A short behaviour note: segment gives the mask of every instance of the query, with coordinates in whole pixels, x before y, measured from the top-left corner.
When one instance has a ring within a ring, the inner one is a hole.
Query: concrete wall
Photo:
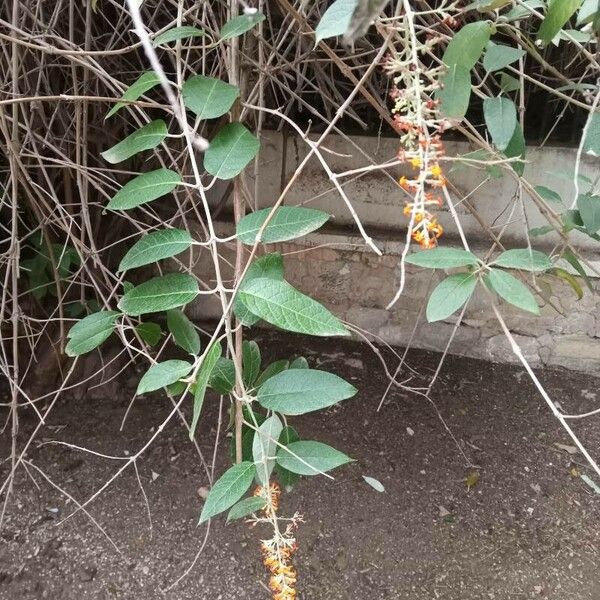
[[[337,315],[391,344],[405,346],[414,334],[412,346],[443,351],[454,325],[456,317],[429,325],[419,313],[431,290],[446,274],[409,267],[405,293],[391,311],[384,309],[397,290],[399,277],[398,266],[407,220],[401,215],[404,198],[394,178],[387,178],[379,172],[349,181],[344,186],[365,226],[384,253],[380,258],[365,248],[361,238],[352,233],[352,219],[317,162],[312,160],[286,199],[286,204],[301,204],[323,208],[334,215],[335,228],[288,243],[267,247],[285,253],[286,278],[295,286],[324,303]],[[600,322],[597,297],[588,291],[579,302],[569,286],[554,279],[552,302],[558,310],[546,304],[537,318],[503,303],[502,310],[508,324],[533,366],[557,366],[600,373]],[[463,323],[459,328],[450,352],[500,362],[514,362],[515,358],[490,308],[484,293],[480,290],[471,300]],[[462,195],[477,190],[470,198],[488,224],[504,224],[508,205],[516,190],[516,182],[507,176],[480,185],[484,177],[475,169],[464,169],[450,177]],[[261,207],[271,205],[279,195],[281,174],[291,175],[305,152],[298,139],[289,139],[287,151],[283,152],[281,135],[272,134],[264,138],[258,187]],[[573,185],[566,174],[575,163],[575,152],[568,149],[548,148],[542,151],[531,150],[526,175],[534,184],[552,188],[570,203],[574,193]],[[334,136],[328,139],[326,158],[335,171],[346,171],[369,164],[359,151],[340,138]],[[546,224],[532,202],[525,202],[525,214],[517,212],[508,226],[505,242],[512,247],[523,247],[526,229]],[[458,211],[474,252],[483,257],[491,245],[481,227],[470,214],[459,206]],[[382,162],[396,155],[397,140],[355,137],[355,145]],[[213,299],[202,298],[194,306],[194,316],[201,317],[219,314]],[[447,231],[443,244],[456,245],[456,230],[448,213],[442,210],[440,219]],[[578,241],[585,250],[586,258],[599,268],[597,247],[582,235]],[[448,155],[462,154],[471,150],[465,143],[447,143]],[[590,178],[597,174],[598,163],[585,159],[581,171]],[[552,250],[552,236],[539,238],[538,249]],[[209,263],[204,256],[198,264],[199,273],[210,274]],[[224,222],[220,227],[224,234],[231,229]]]

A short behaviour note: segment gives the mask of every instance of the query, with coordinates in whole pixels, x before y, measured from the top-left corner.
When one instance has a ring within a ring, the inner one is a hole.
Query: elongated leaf
[[[582,194],[578,197],[577,204],[582,221],[588,233],[595,234],[600,230],[600,196],[589,194]]]
[[[138,385],[136,394],[139,395],[157,390],[173,383],[186,376],[190,373],[192,366],[189,362],[180,360],[168,360],[163,362],[152,365],[143,376]]]
[[[385,492],[385,488],[382,483],[378,480],[374,478],[367,476],[364,475],[362,476],[366,483],[372,487],[372,488],[381,493]]]
[[[210,518],[226,510],[235,504],[246,492],[252,483],[256,472],[255,465],[251,462],[241,462],[227,470],[213,486],[207,498],[200,516],[199,523],[203,523]]]
[[[265,20],[265,15],[258,12],[252,15],[241,15],[234,18],[227,22],[222,28],[219,34],[219,36],[222,41],[240,36],[250,30],[259,23]]]
[[[239,88],[218,79],[198,75],[188,79],[182,86],[183,97],[185,106],[190,110],[195,113],[198,119],[210,119],[215,118],[227,113],[235,101],[239,96]]]
[[[481,56],[486,45],[490,39],[491,31],[491,27],[489,23],[485,21],[478,21],[464,26],[453,36],[444,53],[442,60],[448,67],[459,65],[463,67],[468,71],[473,68]]]
[[[304,357],[300,356],[300,357],[295,358],[290,365],[291,370],[292,369],[309,369],[308,360]]]
[[[575,294],[579,301],[583,296],[583,290],[577,278],[573,275],[564,269],[555,267],[551,270],[551,274],[568,283],[575,293]]]
[[[259,376],[255,383],[255,387],[258,388],[266,381],[270,378],[285,370],[289,368],[290,364],[288,360],[283,359],[274,362],[267,366],[263,372]]]
[[[427,320],[431,322],[442,320],[450,316],[464,305],[470,298],[475,288],[477,280],[475,274],[465,273],[461,273],[450,276],[442,281],[433,291],[429,299],[426,310]]]
[[[263,486],[267,487],[272,472],[275,465],[275,455],[278,447],[277,443],[284,426],[277,415],[274,414],[262,423],[256,432],[253,441],[253,459],[256,465],[256,476],[259,483]]]
[[[317,45],[322,40],[344,34],[349,28],[353,14],[358,4],[358,0],[335,0],[325,12],[318,24],[315,33]]]
[[[319,370],[307,369],[288,369],[268,379],[260,388],[257,395],[258,402],[265,408],[287,415],[297,415],[322,409],[354,396],[357,392],[356,388],[344,380],[334,374]]]
[[[177,309],[167,310],[167,326],[173,337],[175,344],[191,354],[196,355],[200,352],[201,345],[199,336],[193,324],[181,310]]]
[[[487,44],[483,62],[483,66],[488,73],[500,70],[523,57],[526,53],[525,51],[519,48],[514,48],[510,46],[496,44],[491,41]]]
[[[307,475],[311,476],[326,472],[352,461],[350,457],[327,445],[316,441],[300,441],[291,443],[285,448],[280,448],[277,454],[277,463],[287,470],[302,475]],[[293,452],[296,456],[292,455]]]
[[[533,10],[545,9],[545,2],[542,0],[524,0],[522,3],[516,6],[505,15],[505,16],[508,21],[512,21],[526,19],[533,15]]]
[[[285,281],[261,277],[253,280],[246,285],[239,293],[240,300],[251,313],[272,324],[284,330],[318,336],[350,335],[342,323],[324,307],[316,301],[300,292]]]
[[[498,97],[496,98],[486,98],[483,103],[484,116],[486,125],[494,143],[499,150],[505,150],[512,138],[517,124],[517,117],[516,108],[512,100],[505,98]]]
[[[220,179],[227,180],[237,176],[252,160],[258,152],[260,145],[258,139],[254,136],[239,122],[226,124],[217,134],[206,151],[204,158],[204,167],[208,173]]]
[[[516,249],[508,250],[499,255],[498,258],[493,261],[493,265],[508,268],[520,269],[530,271],[543,271],[553,267],[550,259],[542,252],[525,248],[523,249]]]
[[[301,237],[321,227],[329,218],[329,214],[323,211],[301,207],[294,207],[282,206],[277,209],[263,232],[261,240],[264,243],[271,243],[285,241]],[[251,245],[255,243],[257,235],[266,220],[272,209],[266,208],[247,215],[238,223],[236,231],[238,237],[243,243]]]
[[[143,151],[155,148],[166,138],[167,132],[166,123],[161,119],[151,122],[132,133],[123,140],[109,149],[100,154],[107,162],[113,164],[119,163]]]
[[[136,326],[136,330],[144,342],[151,346],[155,345],[160,341],[162,334],[161,326],[156,323],[152,322],[145,322]]]
[[[520,90],[520,84],[519,80],[514,77],[503,72],[500,79],[500,87],[503,92],[507,93],[513,91]]]
[[[489,273],[485,275],[485,279],[493,291],[506,301],[519,308],[535,314],[539,314],[539,307],[533,295],[523,283],[510,274],[498,269],[491,269]]]
[[[177,172],[167,169],[159,169],[139,175],[127,183],[108,203],[107,208],[114,210],[128,210],[150,202],[167,194],[174,190],[177,185],[181,183],[181,177]]]
[[[459,64],[455,64],[450,66],[447,72],[440,80],[441,87],[437,92],[436,97],[440,102],[440,108],[442,112],[447,118],[462,119],[465,115],[467,111],[471,94],[471,79],[469,69]]]
[[[589,290],[594,294],[594,289],[589,277],[587,274],[585,269],[576,256],[569,248],[565,248],[567,249],[563,250],[562,256],[577,272],[582,278],[585,282]]]
[[[209,386],[220,394],[228,394],[233,390],[235,383],[235,367],[233,361],[227,358],[219,358],[216,363],[211,373],[209,381]]]
[[[518,157],[524,160],[526,153],[526,149],[525,140],[521,126],[517,123],[512,137],[504,152],[508,158],[514,158]],[[513,170],[520,176],[524,175],[525,163],[522,161],[516,161],[511,164]]]
[[[194,394],[193,416],[189,434],[190,440],[193,440],[198,421],[200,416],[204,401],[207,386],[214,368],[221,356],[222,349],[220,343],[214,343],[206,354],[201,365],[196,378],[196,386]]]
[[[126,90],[120,100],[132,101],[136,101],[149,90],[160,84],[160,80],[153,70],[144,73]],[[128,104],[125,102],[117,102],[113,108],[107,113],[106,118],[110,117]]]
[[[445,269],[478,264],[477,257],[470,252],[461,249],[441,247],[418,252],[407,256],[406,261],[408,263],[427,268],[436,268]]]
[[[197,281],[191,275],[180,273],[171,273],[163,276],[154,278],[135,287],[124,294],[118,306],[125,314],[133,316],[155,312],[164,311],[182,306],[194,300],[199,292]]]
[[[562,201],[560,195],[554,191],[544,186],[535,186],[535,191],[546,201],[558,204],[562,204]]]
[[[72,357],[84,354],[94,349],[104,342],[113,333],[115,321],[121,314],[115,311],[101,311],[96,313],[89,315],[76,323],[69,331],[67,335],[69,339],[65,349],[67,355]]]
[[[128,251],[121,261],[118,271],[124,271],[146,265],[167,258],[174,256],[189,248],[193,241],[193,239],[187,231],[178,229],[165,229],[146,234]]]
[[[586,153],[596,157],[600,157],[600,113],[595,112],[589,116],[590,121],[587,125],[587,131],[585,139],[583,143],[583,149]]]
[[[537,37],[546,43],[551,42],[555,36],[559,33],[560,29],[568,22],[571,17],[581,5],[583,0],[549,0],[548,10],[538,32]]]
[[[244,289],[251,280],[261,277],[265,277],[273,279],[283,280],[284,274],[282,254],[276,253],[269,253],[253,261],[249,267],[240,285],[240,290]],[[238,293],[234,299],[233,308],[234,313],[240,322],[247,326],[251,326],[260,320],[260,317],[252,314],[244,305],[241,301]]]
[[[266,506],[266,501],[264,498],[257,496],[253,496],[244,499],[234,505],[230,510],[227,517],[227,522],[243,518],[249,515],[257,512]]]
[[[261,354],[258,345],[255,341],[250,341],[244,340],[242,347],[242,361],[243,381],[248,387],[252,387],[256,380],[260,371],[261,361]]]
[[[275,472],[281,484],[289,491],[299,478],[300,476],[296,473],[289,471],[277,463],[275,466]],[[294,428],[290,426],[286,426],[280,434],[279,443],[284,446],[287,446],[292,443],[300,441],[300,437]]]
[[[184,39],[202,37],[206,36],[204,30],[198,28],[193,26],[182,26],[178,27],[174,27],[160,34],[153,39],[152,43],[155,48],[161,45]]]

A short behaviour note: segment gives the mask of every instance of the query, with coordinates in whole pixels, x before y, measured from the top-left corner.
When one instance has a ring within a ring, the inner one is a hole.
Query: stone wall
[[[457,317],[429,325],[421,313],[431,290],[445,274],[409,266],[405,292],[390,312],[384,308],[396,292],[399,279],[399,264],[405,221],[401,215],[403,199],[395,182],[379,174],[349,182],[345,187],[365,225],[384,254],[381,258],[365,248],[363,240],[351,232],[352,219],[318,166],[311,162],[286,199],[288,204],[310,201],[310,206],[320,207],[332,213],[336,227],[330,232],[312,234],[294,242],[269,246],[268,251],[276,250],[285,254],[286,278],[299,289],[321,301],[337,315],[387,343],[403,346],[410,342],[413,347],[444,351]],[[537,317],[502,303],[502,312],[524,353],[534,367],[555,366],[600,373],[600,322],[597,297],[587,290],[579,301],[570,287],[557,279],[552,282],[552,306],[544,305]],[[485,293],[479,289],[470,302],[449,352],[499,362],[517,362],[491,310]],[[282,152],[282,137],[272,134],[263,141],[258,187],[262,206],[271,205],[278,195],[281,173],[291,174],[303,155],[302,145],[292,138],[286,153]],[[566,174],[575,161],[574,150],[550,148],[533,154],[532,163],[527,166],[534,183],[551,187],[570,203],[574,188]],[[493,223],[502,213],[515,190],[515,181],[505,177],[480,186],[472,200],[488,223]],[[328,141],[328,148],[338,154],[326,154],[336,170],[349,170],[365,164],[365,158],[335,136]],[[458,208],[473,251],[481,257],[491,248],[488,240],[471,215]],[[396,141],[356,137],[356,144],[381,157],[393,156]],[[451,179],[461,194],[478,187],[483,175],[468,169],[455,174]],[[506,241],[513,247],[525,246],[525,218],[520,214],[510,225]],[[211,297],[203,297],[193,305],[194,316],[201,318],[219,315],[219,306]],[[545,222],[533,204],[525,202],[527,226],[536,227]],[[456,245],[456,235],[449,214],[441,216],[447,231],[443,244]],[[597,247],[582,238],[581,242],[587,259],[599,268]],[[205,255],[198,263],[197,271],[210,279],[210,263]],[[592,177],[598,165],[587,159],[582,165],[582,171]],[[539,249],[552,250],[554,240],[540,237]],[[465,144],[454,143],[451,150],[457,155],[470,151]],[[219,227],[223,234],[231,233],[231,225],[223,223]],[[352,152],[352,158],[337,155]]]

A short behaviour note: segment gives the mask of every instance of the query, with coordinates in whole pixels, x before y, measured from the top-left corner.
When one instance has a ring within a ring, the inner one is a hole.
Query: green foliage
[[[493,261],[492,265],[508,268],[520,269],[530,271],[543,271],[553,267],[550,259],[542,252],[525,248],[523,249],[514,249],[508,250],[502,253]]]
[[[157,147],[167,137],[167,129],[166,124],[162,119],[158,119],[151,122],[137,130],[109,149],[101,153],[101,156],[108,162],[112,164],[120,163],[145,150],[149,150]]]
[[[526,53],[525,51],[519,48],[514,48],[510,46],[496,44],[491,41],[487,44],[483,62],[483,66],[488,73],[500,70],[522,58]]]
[[[192,366],[189,362],[180,360],[169,360],[152,365],[143,376],[138,385],[136,394],[140,395],[160,389],[181,379],[190,373]]]
[[[227,522],[243,518],[264,508],[266,504],[265,498],[252,496],[244,499],[235,504],[230,510],[227,517]]]
[[[181,177],[177,172],[167,169],[162,168],[139,175],[127,183],[108,203],[107,208],[113,210],[128,210],[142,205],[157,199],[173,191],[181,182]]]
[[[220,357],[217,361],[211,373],[209,381],[209,386],[217,392],[221,394],[229,394],[233,389],[235,385],[235,365],[231,359]]]
[[[287,470],[279,464],[275,464],[275,472],[281,484],[288,490],[294,485],[299,478],[298,474]],[[279,438],[279,444],[283,446],[289,446],[289,444],[300,441],[300,437],[294,428],[290,426],[286,426],[282,431]]]
[[[407,256],[406,261],[408,263],[427,268],[442,269],[454,268],[464,266],[476,266],[478,263],[477,257],[470,252],[460,249],[448,247],[438,247],[433,249],[418,252]]]
[[[468,108],[471,95],[471,81],[469,69],[461,64],[454,64],[449,67],[447,72],[440,80],[441,87],[436,96],[441,105],[441,110],[446,118],[461,119],[465,116]]]
[[[288,471],[302,475],[312,476],[327,472],[342,465],[352,462],[351,458],[326,444],[314,441],[298,441],[291,443],[284,448],[280,448],[277,453],[277,463],[282,467]]]
[[[256,472],[255,465],[251,462],[244,461],[228,469],[213,486],[204,504],[199,521],[199,525],[212,517],[232,507],[245,493],[252,483]]]
[[[66,354],[72,357],[81,355],[89,352],[97,347],[110,337],[114,330],[114,325],[120,313],[113,311],[102,311],[89,315],[75,324],[70,330],[67,335],[69,340],[65,349]]]
[[[288,369],[268,379],[260,388],[257,395],[258,403],[265,408],[287,415],[297,415],[322,409],[354,396],[357,392],[356,388],[336,375],[321,370],[303,369]]]
[[[485,276],[485,280],[489,287],[498,294],[501,298],[519,308],[535,314],[539,314],[539,308],[534,296],[524,284],[512,275],[498,269],[492,269]]]
[[[490,38],[491,32],[491,27],[489,23],[485,21],[478,21],[464,26],[453,36],[444,53],[442,60],[448,67],[459,65],[468,70],[472,69],[480,58]]]
[[[235,86],[217,79],[203,76],[204,75],[197,75],[190,78],[183,84],[182,91],[185,106],[195,114],[198,119],[211,119],[219,117],[227,113],[239,96],[239,89]]]
[[[264,14],[258,12],[252,15],[241,15],[230,20],[223,26],[219,34],[221,41],[223,41],[237,37],[249,31],[259,23],[265,20]]]
[[[258,153],[260,146],[258,139],[253,135],[241,123],[230,123],[221,128],[211,143],[204,156],[204,166],[207,172],[215,177],[225,180],[231,179],[240,174]]]
[[[257,480],[263,486],[267,486],[272,472],[275,465],[275,455],[278,447],[277,443],[283,430],[283,424],[277,415],[273,414],[262,423],[256,432],[254,436],[252,448],[253,459],[257,467]]]
[[[526,149],[525,140],[521,126],[517,123],[512,137],[504,152],[507,158],[518,158],[525,159]],[[524,172],[525,164],[522,160],[512,162],[511,165],[515,172],[520,176],[522,176]]]
[[[193,355],[197,355],[200,351],[201,345],[199,336],[193,324],[181,310],[177,309],[172,309],[167,311],[167,325],[169,330],[173,337],[175,344],[187,352]]]
[[[469,273],[462,273],[449,276],[445,279],[435,288],[430,297],[427,306],[426,311],[427,321],[432,322],[442,320],[450,316],[464,305],[470,298],[475,288],[477,281],[476,275]]]
[[[189,437],[193,440],[198,421],[200,416],[204,401],[206,390],[213,371],[221,356],[222,351],[220,343],[213,343],[206,353],[204,357],[196,378],[196,382],[194,395],[193,414]]]
[[[315,32],[316,44],[325,39],[342,35],[347,31],[350,25],[353,14],[358,4],[358,0],[335,0],[324,13],[318,24]]]
[[[301,237],[321,227],[329,218],[329,214],[323,211],[301,207],[295,207],[282,206],[274,210],[273,216],[269,221],[262,234],[260,242],[269,243],[286,241]],[[238,237],[243,243],[251,245],[256,244],[258,233],[273,209],[266,208],[254,212],[241,219],[237,226],[236,231]]]
[[[517,124],[517,117],[516,108],[513,102],[508,99],[499,97],[497,98],[486,98],[483,103],[484,116],[486,125],[494,143],[499,150],[505,150],[511,141]]]
[[[137,286],[125,293],[118,304],[119,309],[129,316],[137,316],[148,313],[164,311],[182,306],[192,301],[199,294],[198,284],[195,278],[187,274],[179,273],[171,273],[166,275],[154,278]]]
[[[248,311],[262,319],[284,330],[318,336],[348,335],[348,332],[340,321],[318,302],[300,292],[285,281],[260,277],[251,281],[240,290],[239,295],[241,301]]]
[[[283,359],[274,362],[268,365],[258,378],[255,383],[255,387],[258,388],[266,381],[270,378],[287,369],[290,368],[290,364],[288,360]]]
[[[561,29],[569,20],[581,5],[583,0],[549,0],[548,9],[544,19],[537,33],[537,37],[545,43],[551,42],[555,36],[559,33]]]
[[[142,340],[146,343],[151,346],[157,345],[162,336],[162,332],[161,327],[157,323],[151,322],[144,322],[137,325],[135,329],[140,336]]]
[[[584,227],[589,234],[596,234],[600,229],[600,196],[589,194],[580,194],[577,200],[577,205]]]
[[[178,26],[170,29],[156,36],[153,40],[153,46],[157,47],[163,44],[167,44],[175,41],[192,38],[203,37],[207,34],[203,30],[193,26]]]
[[[132,247],[123,258],[118,268],[120,272],[147,265],[160,260],[174,256],[188,249],[194,240],[187,231],[178,229],[163,229],[146,234],[137,242]]]
[[[160,84],[160,80],[153,70],[142,74],[125,92],[121,98],[122,101],[136,101],[147,92]],[[122,108],[129,104],[126,102],[117,102],[113,108],[107,113],[106,118],[108,118],[112,116]]]
[[[244,340],[242,346],[242,363],[243,367],[242,372],[243,381],[246,386],[252,387],[256,380],[259,374],[261,365],[261,354],[258,345],[255,341],[250,341]]]
[[[562,201],[560,195],[554,191],[544,186],[535,186],[535,190],[545,201],[558,204],[562,204]]]

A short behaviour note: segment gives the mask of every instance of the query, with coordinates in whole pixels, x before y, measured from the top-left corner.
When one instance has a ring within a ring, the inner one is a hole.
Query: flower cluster
[[[278,524],[279,519],[276,514],[279,507],[281,488],[277,483],[270,483],[268,490],[261,486],[256,488],[253,495],[265,498],[266,504],[263,510],[264,519],[257,519],[270,521],[274,527],[274,536],[270,539],[261,541],[261,550],[263,557],[263,563],[270,574],[269,588],[273,594],[273,600],[295,600],[297,596],[296,584],[297,574],[292,562],[292,558],[297,548],[294,532],[302,518],[297,513],[291,519],[284,532],[280,532]]]

